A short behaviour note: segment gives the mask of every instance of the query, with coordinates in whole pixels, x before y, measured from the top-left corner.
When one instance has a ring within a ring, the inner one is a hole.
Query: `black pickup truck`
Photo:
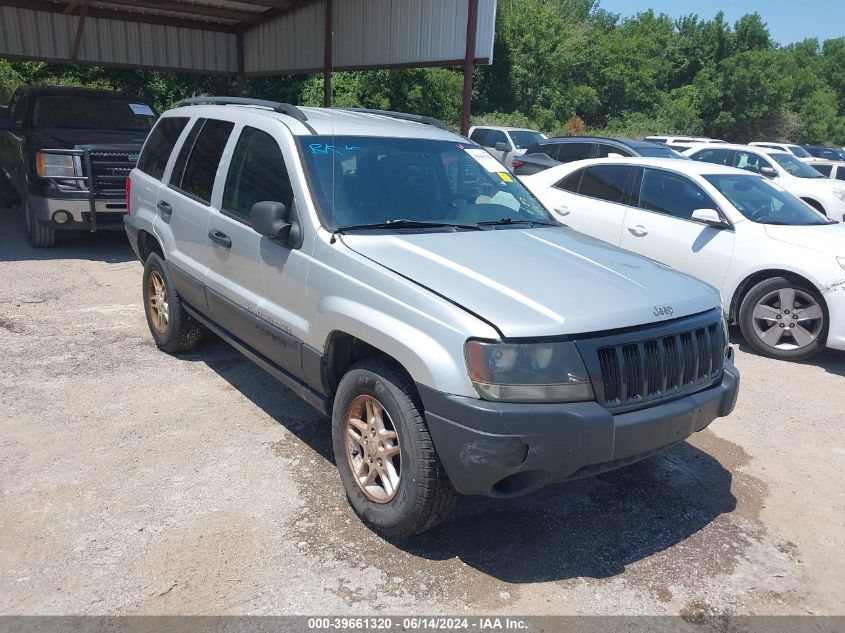
[[[19,203],[25,214],[29,242],[36,248],[53,247],[59,230],[123,230],[123,216],[126,210],[126,179],[136,162],[142,145],[156,118],[155,112],[144,99],[127,93],[67,87],[22,86],[14,93],[8,106],[0,110],[0,208]]]

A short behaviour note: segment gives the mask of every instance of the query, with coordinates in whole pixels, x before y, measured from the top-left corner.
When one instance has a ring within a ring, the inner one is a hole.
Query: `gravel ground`
[[[328,422],[221,341],[209,340],[195,352],[176,359],[157,351],[148,332],[141,305],[141,269],[122,234],[77,235],[63,240],[54,250],[35,251],[24,242],[20,213],[3,210],[0,219],[0,614],[315,614],[326,613],[681,614],[690,618],[710,614],[845,614],[845,503],[841,483],[845,465],[845,354],[831,351],[806,364],[783,363],[753,356],[736,339],[742,387],[736,412],[658,458],[589,480],[551,486],[528,497],[504,502],[464,497],[446,524],[412,540],[388,542],[363,527],[348,507],[332,461]]]

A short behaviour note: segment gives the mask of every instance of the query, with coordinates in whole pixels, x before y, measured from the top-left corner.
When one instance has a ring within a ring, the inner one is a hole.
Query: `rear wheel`
[[[143,276],[143,297],[148,326],[157,346],[162,350],[169,353],[187,352],[197,346],[202,336],[202,331],[198,322],[185,312],[180,299],[172,285],[164,261],[155,253],[148,255]]]
[[[30,245],[36,248],[52,248],[55,244],[55,229],[52,225],[40,223],[34,215],[32,211],[30,203],[27,196],[23,196],[22,205],[24,212],[27,234]]]
[[[800,360],[812,357],[825,348],[828,326],[828,316],[822,299],[815,289],[804,283],[777,277],[762,281],[752,288],[743,299],[739,314],[739,324],[746,342],[758,353],[775,358],[789,360]]]
[[[333,409],[332,428],[334,455],[350,504],[362,520],[376,530],[390,536],[406,536],[427,530],[439,523],[447,516],[453,506],[456,494],[439,460],[423,417],[423,411],[413,382],[401,368],[389,360],[376,358],[362,361],[348,371],[339,384]]]

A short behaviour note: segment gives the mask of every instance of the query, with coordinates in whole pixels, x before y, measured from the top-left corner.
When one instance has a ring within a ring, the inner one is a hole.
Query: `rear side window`
[[[622,165],[597,165],[585,168],[578,192],[579,194],[615,203],[622,203],[626,184],[632,168]]]
[[[706,149],[693,155],[693,160],[729,166],[730,164],[730,150],[722,149]]]
[[[574,142],[570,143],[560,143],[557,155],[552,157],[563,163],[586,159],[591,157],[594,144],[583,142]]]
[[[206,204],[210,203],[211,196],[218,166],[228,139],[234,126],[232,122],[208,119],[203,124],[190,151],[190,155],[187,161],[181,181],[178,187],[182,192],[194,197]]]
[[[813,166],[817,171],[826,176],[830,178],[833,167],[832,165],[820,165],[814,164]]]
[[[476,128],[470,136],[470,139],[482,146],[486,145],[487,136],[489,131],[487,128]]]
[[[845,167],[841,166],[838,166],[835,178],[839,180],[845,181]]]
[[[679,218],[690,219],[694,210],[701,209],[718,209],[710,197],[697,185],[686,178],[676,174],[659,170],[646,169],[643,178],[640,196],[640,207],[651,211],[655,211]]]
[[[597,158],[606,158],[610,156],[610,154],[614,154],[625,157],[632,157],[634,154],[626,149],[606,144],[599,143],[597,147]]]
[[[160,180],[163,176],[166,165],[180,135],[190,119],[183,117],[163,117],[152,131],[141,153],[137,166],[139,170],[155,178]]]
[[[555,188],[574,193],[578,193],[579,185],[585,169],[579,169],[569,175],[554,185]]]
[[[223,209],[243,219],[248,219],[251,208],[255,203],[265,201],[281,202],[290,208],[293,197],[292,189],[282,152],[276,140],[265,132],[249,127],[245,127],[235,148],[225,186],[222,205]]]

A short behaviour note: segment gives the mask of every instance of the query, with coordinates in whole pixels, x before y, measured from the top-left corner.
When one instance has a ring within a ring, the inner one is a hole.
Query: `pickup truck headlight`
[[[57,154],[42,152],[36,153],[36,172],[39,177],[62,178],[73,177],[77,175],[76,170],[76,162],[73,155]]]
[[[504,343],[469,340],[465,347],[465,356],[469,375],[477,391],[484,399],[511,402],[564,402],[585,401],[594,399],[593,391],[585,366],[573,342]]]
[[[845,202],[845,190],[836,188],[834,188],[833,191],[834,194],[840,201]]]

